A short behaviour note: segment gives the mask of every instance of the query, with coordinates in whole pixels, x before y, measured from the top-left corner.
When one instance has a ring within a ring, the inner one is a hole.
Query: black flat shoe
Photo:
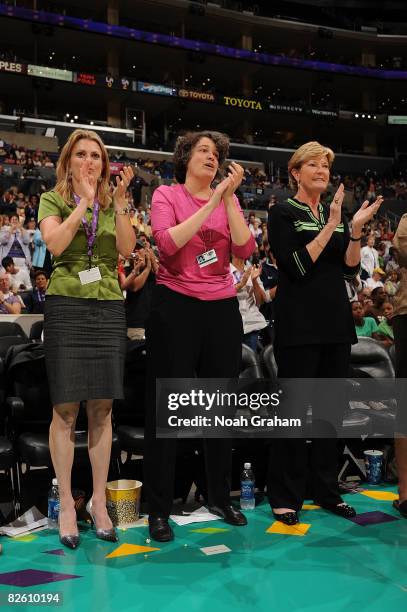
[[[227,523],[236,526],[243,526],[247,525],[247,520],[245,516],[238,510],[231,505],[228,505],[223,507],[212,506],[208,506],[208,511],[220,517]]]
[[[337,515],[347,519],[355,517],[356,513],[355,509],[351,506],[345,503],[340,503],[336,505],[327,504],[322,504],[316,501],[315,504],[320,505],[324,509]]]
[[[407,500],[405,500],[401,502],[398,500],[394,500],[393,503],[393,507],[398,510],[403,517],[407,519]]]
[[[150,517],[150,515],[148,519],[149,527],[149,531],[151,538],[155,540],[155,541],[164,542],[170,541],[174,539],[174,535],[173,531],[168,522],[168,519],[163,517]]]
[[[278,514],[273,511],[272,512],[272,513],[275,519],[289,526],[292,526],[299,523],[299,519],[298,515],[296,511],[281,513],[283,514]]]

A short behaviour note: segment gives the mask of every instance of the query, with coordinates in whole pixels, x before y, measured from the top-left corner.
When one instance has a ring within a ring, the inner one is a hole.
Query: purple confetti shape
[[[54,549],[56,550],[44,551],[42,552],[45,554],[50,554],[58,556],[65,556],[65,553],[63,549]]]
[[[398,518],[383,512],[379,511],[372,511],[358,514],[354,517],[349,519],[351,521],[361,526],[373,525],[382,523],[391,522],[399,520]]]
[[[0,574],[0,584],[2,584],[19,587],[29,587],[37,585],[72,579],[76,578],[80,578],[83,576],[74,575],[31,569],[17,571],[4,573]]]

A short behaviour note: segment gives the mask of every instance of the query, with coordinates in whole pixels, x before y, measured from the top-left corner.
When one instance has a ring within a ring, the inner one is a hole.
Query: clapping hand
[[[86,161],[81,165],[79,172],[79,179],[81,188],[82,196],[86,201],[93,204],[96,196],[97,186],[97,180],[94,175],[89,173],[89,168],[90,162]]]
[[[235,162],[231,162],[228,168],[228,176],[232,179],[224,194],[224,198],[229,198],[233,196],[234,192],[238,189],[243,179],[244,174],[244,170],[242,166]]]
[[[158,265],[158,261],[152,248],[151,249],[151,245],[146,246],[146,250],[150,258],[151,263],[153,267],[156,267]]]
[[[233,178],[229,175],[221,181],[216,187],[210,199],[210,201],[214,208],[219,204],[225,194],[227,190],[233,186]]]
[[[261,265],[257,265],[259,266],[253,266],[252,270],[251,271],[251,277],[252,281],[257,279],[260,275],[262,270]]]
[[[134,176],[134,172],[131,166],[124,166],[123,170],[120,171],[120,175],[116,176],[116,185],[113,191],[113,198],[116,209],[121,209],[125,208],[127,203],[125,197],[127,189]]]
[[[247,282],[252,273],[252,266],[248,266],[245,270],[241,278],[241,280],[242,286],[246,285]]]
[[[383,201],[383,196],[378,196],[374,203],[370,205],[368,200],[364,201],[359,210],[354,214],[352,221],[352,231],[359,234],[364,225],[372,219],[377,212],[379,208]]]
[[[341,221],[342,204],[344,197],[344,186],[342,182],[334,196],[333,200],[330,205],[330,213],[328,221],[328,225],[333,225],[337,227]]]

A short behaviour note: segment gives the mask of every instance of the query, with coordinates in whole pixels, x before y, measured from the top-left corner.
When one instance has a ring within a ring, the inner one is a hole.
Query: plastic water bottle
[[[242,472],[241,479],[241,491],[240,506],[242,510],[253,510],[255,507],[255,481],[254,474],[251,468],[251,463],[247,462],[248,463],[244,463],[244,468]]]
[[[52,481],[52,486],[48,494],[48,526],[51,528],[58,528],[58,520],[60,504],[59,496],[58,483],[57,479],[55,477]]]

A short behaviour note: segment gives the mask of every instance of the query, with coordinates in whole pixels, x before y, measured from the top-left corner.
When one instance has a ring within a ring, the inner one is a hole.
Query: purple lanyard
[[[37,297],[39,302],[45,302],[45,293],[40,292],[40,290],[38,289],[36,290],[37,294]]]
[[[100,206],[98,200],[95,199],[92,212],[92,220],[90,226],[85,216],[82,218],[82,222],[86,235],[88,248],[87,252],[89,260],[89,269],[91,269],[92,263],[91,259],[92,259],[94,244],[96,239],[97,229],[98,223],[99,211]],[[80,201],[80,197],[74,194],[75,203],[78,207]]]

